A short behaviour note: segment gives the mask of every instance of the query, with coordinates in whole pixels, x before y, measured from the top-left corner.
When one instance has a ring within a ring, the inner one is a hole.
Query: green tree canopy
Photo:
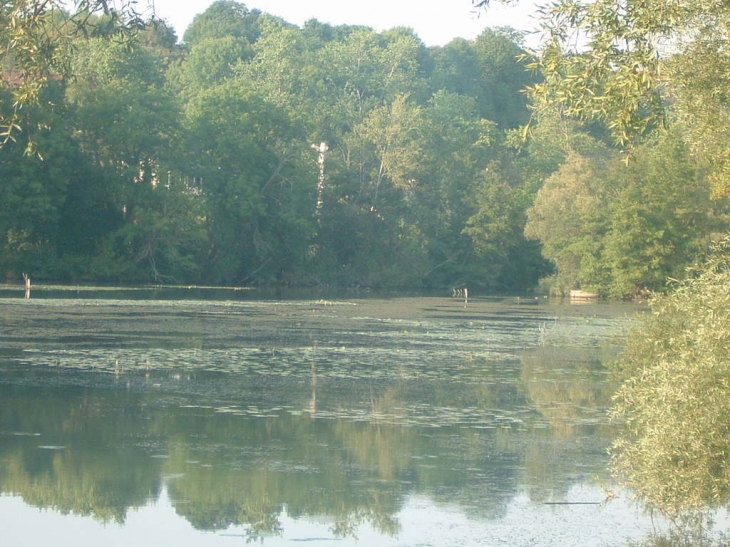
[[[263,14],[258,10],[250,10],[242,3],[232,0],[216,0],[202,13],[195,16],[183,35],[183,40],[186,45],[191,46],[204,39],[230,37],[243,39],[252,44],[257,40],[261,33],[258,20]]]
[[[558,271],[558,287],[564,292],[577,288],[591,288],[599,284],[600,275],[595,271],[602,251],[602,229],[607,202],[604,190],[606,160],[601,163],[571,152],[566,161],[557,172],[550,176],[536,195],[534,204],[528,211],[528,220],[525,230],[526,236],[542,241],[544,256],[554,262]]]

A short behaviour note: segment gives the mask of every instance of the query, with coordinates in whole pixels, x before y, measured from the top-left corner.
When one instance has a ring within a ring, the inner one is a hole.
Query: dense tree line
[[[64,40],[46,67],[50,74],[33,99],[19,103],[21,59],[3,56],[3,120],[13,120],[13,133],[0,152],[3,192],[0,202],[0,267],[11,281],[28,271],[36,278],[69,281],[319,285],[422,289],[469,285],[489,292],[533,289],[543,277],[558,292],[580,287],[621,297],[662,288],[667,276],[677,276],[703,252],[711,235],[727,226],[724,199],[712,199],[712,172],[698,162],[682,131],[642,142],[627,165],[607,122],[570,118],[560,107],[538,107],[542,85],[541,60],[523,49],[519,33],[489,29],[472,41],[457,39],[442,47],[426,47],[410,29],[398,28],[381,33],[359,26],[331,26],[312,19],[301,28],[232,0],[220,0],[194,19],[180,43],[172,30],[158,21],[136,26],[133,42],[109,32],[60,33],[75,16],[57,8],[38,23]],[[119,12],[86,14],[85,25],[104,29],[119,19]],[[521,129],[529,123],[532,138],[524,142]]]

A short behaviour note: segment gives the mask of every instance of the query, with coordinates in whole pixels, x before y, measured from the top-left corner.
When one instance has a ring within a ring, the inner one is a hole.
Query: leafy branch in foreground
[[[722,0],[699,2],[688,0],[649,0],[638,2],[630,0],[559,0],[539,6],[537,11],[538,31],[541,36],[540,50],[530,67],[542,74],[546,80],[530,88],[534,110],[559,107],[564,114],[586,121],[597,120],[604,122],[619,145],[628,147],[636,137],[653,128],[664,124],[668,118],[670,106],[676,108],[677,91],[692,83],[708,64],[689,62],[695,69],[694,73],[674,66],[668,61],[677,59],[697,60],[697,45],[708,46],[719,60],[725,58],[726,31],[730,17],[730,5]],[[472,0],[476,8],[487,8],[492,1],[507,3],[511,0]],[[704,98],[716,103],[718,90],[705,87]]]
[[[616,475],[633,489],[642,502],[672,518],[702,515],[704,511],[726,505],[730,502],[730,424],[727,419],[730,414],[730,236],[714,246],[714,254],[704,267],[692,270],[686,280],[678,284],[672,294],[654,297],[651,303],[651,314],[630,334],[624,356],[618,365],[618,371],[626,380],[614,398],[613,417],[625,422],[625,428],[614,443],[611,452],[611,465]]]
[[[12,92],[11,103],[0,110],[0,147],[12,139],[23,128],[22,115],[24,107],[37,103],[49,82],[69,75],[68,53],[74,39],[81,37],[103,36],[109,38],[129,40],[144,23],[135,9],[133,0],[74,0],[72,12],[67,11],[63,0],[12,0],[0,3],[0,85]]]

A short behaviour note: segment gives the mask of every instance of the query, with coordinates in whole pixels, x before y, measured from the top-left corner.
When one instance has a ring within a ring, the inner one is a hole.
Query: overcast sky
[[[313,18],[336,25],[344,24],[368,26],[380,31],[399,26],[412,27],[427,46],[444,45],[456,37],[471,39],[478,35],[487,27],[509,26],[518,30],[531,30],[534,26],[530,15],[533,9],[533,0],[520,0],[518,7],[507,7],[496,3],[486,12],[476,12],[469,0],[362,0],[358,1],[336,0],[252,0],[242,2],[250,9],[257,9],[280,17],[290,23],[302,26],[305,21]],[[214,0],[140,0],[137,5],[139,10],[147,3],[154,6],[156,14],[174,27],[179,38],[183,36],[185,29],[197,14],[204,12]]]

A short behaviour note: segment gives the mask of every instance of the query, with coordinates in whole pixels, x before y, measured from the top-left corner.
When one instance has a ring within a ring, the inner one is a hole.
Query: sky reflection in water
[[[358,546],[458,546],[485,545],[587,547],[625,544],[626,540],[643,538],[652,525],[651,520],[620,499],[601,506],[584,505],[568,508],[533,504],[525,494],[512,499],[504,517],[493,521],[471,520],[456,506],[436,506],[428,497],[415,497],[407,499],[397,516],[403,531],[398,537],[384,536],[366,523],[357,530],[357,537],[334,537],[331,524],[326,517],[293,519],[282,512],[280,519],[283,529],[281,535],[266,535],[253,538],[253,543],[274,547],[289,546],[301,543],[314,546],[323,545]],[[18,497],[0,496],[0,513],[11,517],[0,522],[0,532],[6,545],[89,545],[120,546],[167,545],[198,547],[230,545],[232,538],[251,539],[245,526],[232,526],[224,530],[212,531],[196,530],[176,513],[166,493],[147,506],[131,511],[124,525],[102,523],[90,517],[66,516],[28,506]],[[568,499],[593,498],[601,493],[600,489],[589,486],[574,486],[569,493]],[[42,520],[44,526],[36,526]]]

